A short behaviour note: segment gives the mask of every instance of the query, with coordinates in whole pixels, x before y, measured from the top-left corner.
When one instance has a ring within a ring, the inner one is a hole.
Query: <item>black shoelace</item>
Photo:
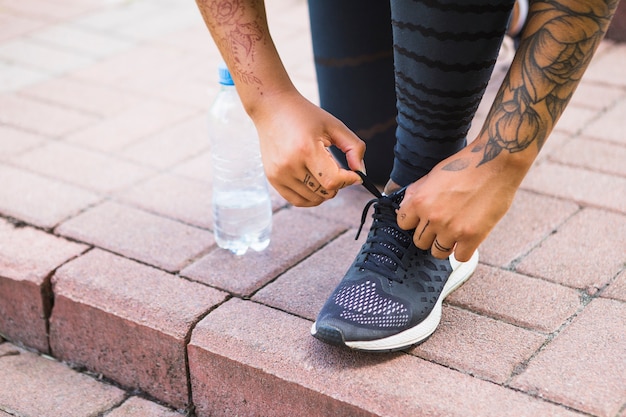
[[[396,211],[400,206],[388,196],[382,195],[363,173],[357,172],[363,180],[363,185],[376,197],[368,202],[364,208],[361,219],[361,223],[357,232],[356,238],[357,240],[365,222],[370,207],[374,205],[372,232],[368,240],[369,245],[365,245],[363,252],[365,256],[364,260],[355,266],[384,275],[390,279],[401,282],[395,273],[399,266],[406,270],[407,252],[412,242],[412,232],[401,229],[397,224]]]

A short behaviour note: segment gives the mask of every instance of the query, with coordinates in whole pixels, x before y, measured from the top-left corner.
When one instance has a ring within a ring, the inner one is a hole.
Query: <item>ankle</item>
[[[388,195],[400,189],[401,187],[392,180],[390,179],[385,186],[383,192],[385,193],[384,194]]]

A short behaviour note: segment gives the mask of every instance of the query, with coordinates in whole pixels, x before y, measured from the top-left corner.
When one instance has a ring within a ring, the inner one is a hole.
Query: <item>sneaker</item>
[[[460,263],[452,256],[444,260],[433,257],[430,252],[417,248],[413,242],[413,230],[406,231],[397,226],[396,211],[404,196],[405,188],[386,196],[368,188],[378,196],[369,202],[364,209],[361,228],[365,220],[370,206],[374,204],[374,220],[366,241],[357,257],[338,286],[326,302],[311,329],[313,336],[327,343],[357,350],[385,352],[400,350],[422,342],[434,332],[440,322],[444,298],[464,283],[476,269],[478,258],[477,251],[468,262]]]

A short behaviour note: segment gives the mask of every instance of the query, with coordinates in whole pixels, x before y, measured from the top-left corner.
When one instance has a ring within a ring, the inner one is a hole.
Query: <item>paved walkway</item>
[[[313,318],[361,245],[352,239],[368,194],[357,188],[342,191],[336,199],[314,209],[296,209],[274,194],[274,234],[268,251],[238,258],[216,248],[211,230],[209,154],[204,117],[215,88],[217,54],[192,0],[0,0],[0,416],[181,416],[253,415],[394,416],[573,416],[626,417],[626,46],[605,42],[561,121],[518,193],[512,208],[481,248],[481,262],[475,276],[447,300],[440,329],[423,345],[397,354],[371,355],[346,352],[320,343],[307,334]],[[305,0],[269,0],[269,15],[275,39],[298,88],[315,102],[317,98]],[[493,78],[501,77],[506,67],[505,58]]]

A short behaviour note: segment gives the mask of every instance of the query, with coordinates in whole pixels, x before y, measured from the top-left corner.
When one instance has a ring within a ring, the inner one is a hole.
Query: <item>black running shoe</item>
[[[422,342],[434,332],[440,322],[444,298],[466,281],[475,270],[478,262],[478,252],[466,263],[457,262],[452,255],[448,259],[442,260],[433,257],[430,252],[419,249],[413,243],[413,231],[406,231],[397,226],[396,211],[404,196],[404,188],[388,196],[382,195],[376,191],[378,197],[367,204],[364,210],[361,227],[366,218],[369,207],[374,204],[374,220],[366,241],[351,267],[323,307],[311,329],[313,336],[327,343],[343,346],[358,350],[386,352],[400,350]]]

